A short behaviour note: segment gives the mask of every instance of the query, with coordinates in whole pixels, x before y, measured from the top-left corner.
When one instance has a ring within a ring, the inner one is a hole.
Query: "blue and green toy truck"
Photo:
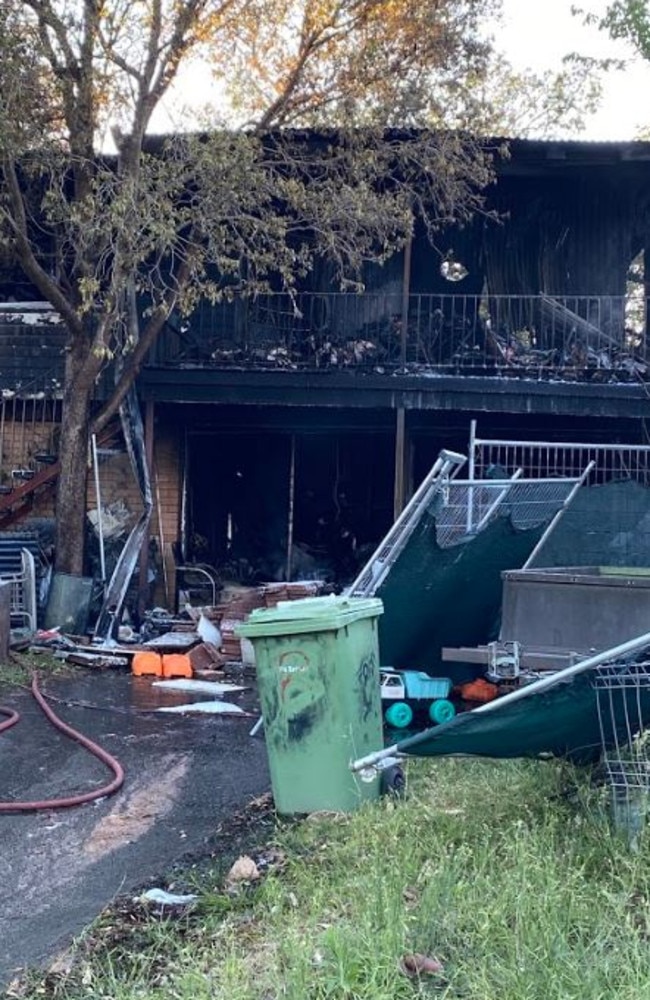
[[[412,723],[416,711],[424,710],[433,724],[439,724],[451,720],[456,714],[455,706],[448,698],[453,682],[448,678],[434,678],[422,671],[407,670],[399,671],[389,667],[381,667],[380,672],[380,680],[382,708],[386,723],[393,728],[402,729],[406,728]]]

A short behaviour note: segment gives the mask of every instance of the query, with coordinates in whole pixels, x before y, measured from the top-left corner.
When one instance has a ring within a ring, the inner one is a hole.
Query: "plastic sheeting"
[[[527,530],[517,530],[507,518],[501,518],[489,525],[478,535],[468,536],[453,547],[443,549],[437,544],[435,518],[426,512],[415,528],[399,558],[377,591],[384,604],[384,615],[379,620],[379,645],[382,664],[400,669],[423,669],[430,673],[441,669],[441,651],[443,646],[468,646],[484,644],[497,636],[502,594],[501,571],[521,567],[541,536],[543,525]],[[449,664],[445,664],[444,673],[449,674]]]

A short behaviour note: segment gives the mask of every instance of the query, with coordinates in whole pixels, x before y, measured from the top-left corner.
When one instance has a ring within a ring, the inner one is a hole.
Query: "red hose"
[[[108,784],[99,789],[67,797],[40,801],[24,801],[0,802],[0,813],[31,812],[73,807],[113,794],[122,786],[124,779],[124,772],[119,762],[111,755],[97,744],[62,721],[53,711],[45,700],[39,689],[36,677],[33,677],[31,689],[34,697],[50,722],[61,732],[82,746],[106,765],[114,773],[114,779]],[[19,721],[18,713],[6,707],[0,707],[0,713],[7,715],[8,719],[0,723],[0,732],[8,729]]]
[[[0,732],[6,731],[18,722],[21,715],[12,709],[0,705],[0,713],[9,717],[6,720],[0,723]]]

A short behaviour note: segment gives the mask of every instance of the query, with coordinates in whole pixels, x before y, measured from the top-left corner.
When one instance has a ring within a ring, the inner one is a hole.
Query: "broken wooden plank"
[[[123,656],[111,655],[102,653],[74,651],[72,652],[67,652],[62,658],[64,662],[76,665],[103,668],[109,667],[113,668],[122,667],[128,667],[129,663],[128,658]]]

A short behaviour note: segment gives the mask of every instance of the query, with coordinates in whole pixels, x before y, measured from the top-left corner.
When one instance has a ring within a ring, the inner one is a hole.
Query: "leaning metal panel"
[[[465,456],[443,449],[428,474],[380,544],[347,591],[348,594],[356,596],[372,596],[386,576],[406,544],[422,515],[428,508],[436,496],[458,472],[466,460]]]

